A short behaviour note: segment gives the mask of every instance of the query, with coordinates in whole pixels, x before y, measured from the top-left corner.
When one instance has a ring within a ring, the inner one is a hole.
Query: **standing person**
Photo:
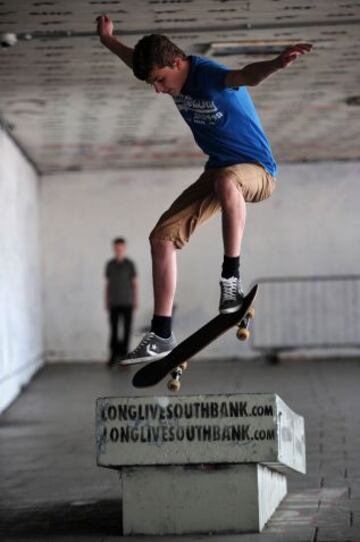
[[[133,310],[137,308],[138,304],[138,282],[136,270],[134,263],[126,257],[127,248],[126,241],[122,238],[116,238],[113,243],[114,258],[108,261],[105,268],[105,277],[106,281],[105,290],[105,307],[109,314],[110,334],[110,339],[109,343],[110,353],[108,364],[110,367],[116,362],[117,358],[125,356],[128,352],[131,333]],[[119,327],[120,319],[122,322],[122,334],[119,338]]]
[[[300,43],[289,48],[272,60],[254,63],[237,70],[232,70],[214,61],[195,55],[188,56],[165,36],[156,34],[145,36],[137,43],[134,49],[128,47],[113,35],[113,22],[107,15],[97,17],[97,30],[102,43],[132,69],[135,76],[153,86],[156,92],[170,95],[183,118],[190,128],[198,145],[209,158],[199,179],[182,193],[161,217],[150,235],[153,275],[154,299],[154,312],[150,331],[143,338],[137,348],[122,360],[123,365],[159,359],[172,350],[177,343],[172,330],[172,312],[176,286],[176,250],[182,248],[188,241],[195,228],[218,211],[222,211],[222,225],[224,252],[220,282],[220,295],[219,312],[224,313],[234,312],[240,308],[244,297],[240,279],[240,253],[246,215],[246,203],[262,201],[271,195],[276,185],[277,166],[254,105],[245,86],[255,86],[274,73],[286,67],[313,48],[311,44]]]

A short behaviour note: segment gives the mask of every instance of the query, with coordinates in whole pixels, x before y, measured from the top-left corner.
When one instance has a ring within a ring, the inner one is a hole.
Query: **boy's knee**
[[[156,229],[151,232],[149,239],[152,253],[157,253],[161,252],[175,248],[178,248],[175,242],[170,239],[165,239],[158,236],[157,233]]]
[[[156,236],[156,234],[153,230],[149,236],[149,240],[151,248],[152,251],[156,251],[161,245],[163,240]]]
[[[234,176],[230,174],[231,175],[226,175],[222,176],[215,180],[214,184],[214,188],[218,198],[223,199],[231,198],[234,194],[239,192],[237,180]]]

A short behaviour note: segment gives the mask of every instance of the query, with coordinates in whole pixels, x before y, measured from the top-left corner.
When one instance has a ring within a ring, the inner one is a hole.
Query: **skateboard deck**
[[[161,359],[148,363],[136,372],[132,381],[134,387],[140,388],[153,386],[157,384],[171,372],[179,369],[180,376],[185,368],[184,364],[188,361],[195,355],[221,335],[235,325],[239,325],[238,338],[243,340],[248,337],[248,333],[247,329],[249,321],[252,317],[251,309],[252,303],[257,293],[258,285],[255,285],[244,299],[242,307],[238,311],[228,314],[219,314],[198,330],[176,346],[171,352]],[[180,386],[174,386],[173,391],[178,390]],[[240,327],[241,322],[246,320],[245,325]],[[175,379],[177,374],[172,374]],[[183,369],[179,368],[183,364]]]

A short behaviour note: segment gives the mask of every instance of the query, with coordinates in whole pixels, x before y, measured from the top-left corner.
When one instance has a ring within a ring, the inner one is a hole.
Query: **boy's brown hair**
[[[160,34],[151,34],[143,37],[136,45],[133,52],[132,62],[134,75],[141,80],[147,81],[153,68],[173,67],[176,58],[186,59],[186,54],[165,36]]]

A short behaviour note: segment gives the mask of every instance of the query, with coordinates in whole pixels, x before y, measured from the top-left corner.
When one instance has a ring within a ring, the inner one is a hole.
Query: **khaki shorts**
[[[186,189],[173,203],[170,207],[161,217],[150,235],[150,239],[171,240],[178,249],[183,247],[198,226],[219,211],[221,207],[214,190],[214,180],[223,177],[231,177],[243,195],[246,202],[259,202],[269,197],[275,189],[276,179],[261,166],[256,164],[246,163],[233,165],[227,167],[205,170],[198,180]]]

